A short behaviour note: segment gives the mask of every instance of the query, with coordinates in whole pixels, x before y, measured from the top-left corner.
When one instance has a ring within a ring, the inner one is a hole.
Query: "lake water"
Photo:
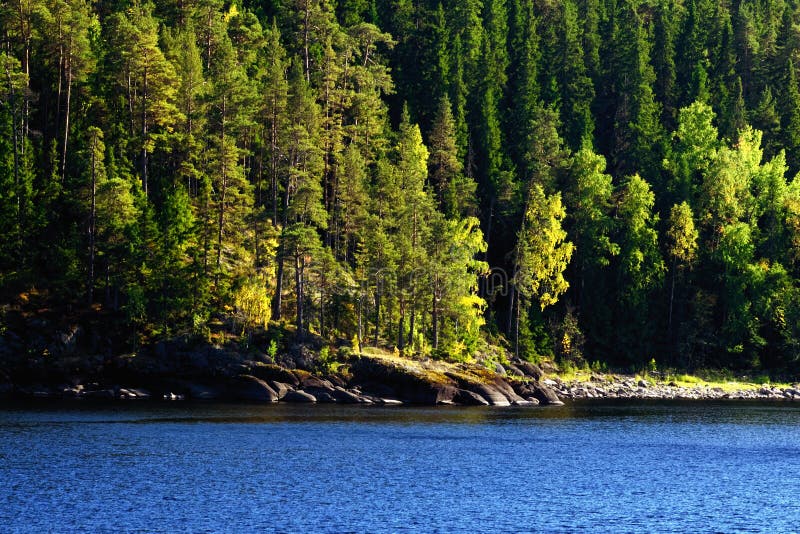
[[[0,530],[39,532],[265,531],[296,532],[637,531],[756,531],[785,532],[800,529],[800,405],[790,404],[600,403],[538,408],[404,408],[273,405],[264,406],[173,403],[0,405]]]

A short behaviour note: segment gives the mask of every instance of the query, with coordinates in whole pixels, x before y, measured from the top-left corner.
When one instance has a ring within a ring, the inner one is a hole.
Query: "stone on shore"
[[[489,406],[490,404],[484,397],[475,392],[463,389],[459,389],[453,400],[458,404],[470,406]]]
[[[285,383],[276,381],[269,381],[268,383],[277,394],[278,396],[278,400],[283,400],[283,399],[287,393],[294,390],[291,386]]]
[[[358,395],[339,386],[336,386],[334,389],[332,394],[336,400],[338,402],[346,404],[357,404],[361,403],[372,402],[370,400]]]
[[[274,364],[269,364],[256,362],[250,367],[249,374],[267,382],[272,381],[284,383],[296,388],[300,383],[300,379],[293,372],[289,370]]]
[[[507,397],[493,385],[487,384],[473,384],[471,387],[478,395],[487,401],[490,405],[503,407],[512,405]]]
[[[531,384],[532,392],[532,396],[538,400],[541,404],[548,405],[564,405],[554,390],[544,383],[540,381]]]
[[[278,393],[274,390],[264,381],[251,375],[240,375],[231,381],[229,388],[230,395],[237,400],[252,402],[277,402],[279,398]]]
[[[316,398],[312,395],[302,390],[297,390],[295,391],[290,391],[281,399],[285,402],[294,403],[316,403]]]

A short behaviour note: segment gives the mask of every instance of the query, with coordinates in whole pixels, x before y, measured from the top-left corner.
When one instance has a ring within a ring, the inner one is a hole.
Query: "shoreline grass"
[[[641,370],[637,372],[630,372],[607,370],[595,370],[586,365],[579,367],[569,365],[555,366],[557,371],[548,374],[548,376],[555,377],[564,382],[570,383],[606,382],[611,383],[631,379],[638,381],[643,380],[654,386],[669,386],[687,389],[720,389],[725,392],[758,390],[764,387],[784,389],[792,387],[793,383],[782,380],[773,380],[769,375],[751,375],[747,374],[737,375],[725,370],[703,369],[692,373],[678,371],[674,369],[658,370]]]

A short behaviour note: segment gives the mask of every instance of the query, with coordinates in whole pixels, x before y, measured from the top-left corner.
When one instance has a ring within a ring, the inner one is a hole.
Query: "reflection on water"
[[[739,531],[743,530],[792,531],[800,524],[800,502],[795,497],[800,476],[800,405],[753,403],[577,403],[559,407],[523,408],[462,408],[141,403],[94,404],[77,402],[65,404],[40,403],[0,405],[0,522],[3,531],[278,531],[282,532],[399,531]]]

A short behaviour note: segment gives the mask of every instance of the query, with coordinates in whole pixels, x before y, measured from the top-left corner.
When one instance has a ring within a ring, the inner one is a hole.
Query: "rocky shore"
[[[335,359],[320,358],[324,348],[321,341],[290,344],[272,356],[253,350],[242,350],[239,344],[215,345],[189,337],[179,337],[148,346],[135,353],[110,356],[101,352],[102,343],[77,343],[84,335],[76,326],[53,335],[25,339],[7,331],[0,339],[0,399],[19,398],[110,400],[177,400],[395,405],[405,404],[428,405],[521,406],[561,404],[565,401],[590,399],[715,400],[769,400],[800,401],[800,384],[777,386],[744,384],[690,385],[625,375],[594,373],[579,380],[559,379],[556,367],[545,366],[546,373],[536,365],[518,359],[501,365],[498,357],[470,364],[404,358],[390,352],[373,349],[355,355],[347,346],[338,351]],[[47,330],[26,329],[29,333]]]
[[[423,361],[403,358],[388,352],[375,349],[370,353],[357,355],[343,350],[334,365],[320,360],[320,348],[312,345],[297,344],[275,357],[240,350],[234,346],[225,347],[202,343],[189,339],[175,339],[142,349],[139,353],[114,356],[87,355],[78,350],[53,352],[46,356],[7,357],[0,367],[0,398],[82,399],[109,400],[192,400],[209,401],[366,404],[387,405],[411,404],[422,405],[487,405],[497,406],[551,404],[562,404],[553,390],[541,382],[543,374],[539,368],[526,362],[508,368],[471,364],[456,364],[430,360]]]
[[[762,386],[740,387],[735,386],[723,387],[703,385],[689,386],[682,386],[672,382],[657,382],[631,376],[617,375],[592,375],[589,381],[578,380],[564,381],[556,377],[544,379],[542,383],[553,389],[560,398],[572,400],[597,399],[680,400],[758,400],[781,401],[800,401],[800,383],[782,387],[766,385]]]

